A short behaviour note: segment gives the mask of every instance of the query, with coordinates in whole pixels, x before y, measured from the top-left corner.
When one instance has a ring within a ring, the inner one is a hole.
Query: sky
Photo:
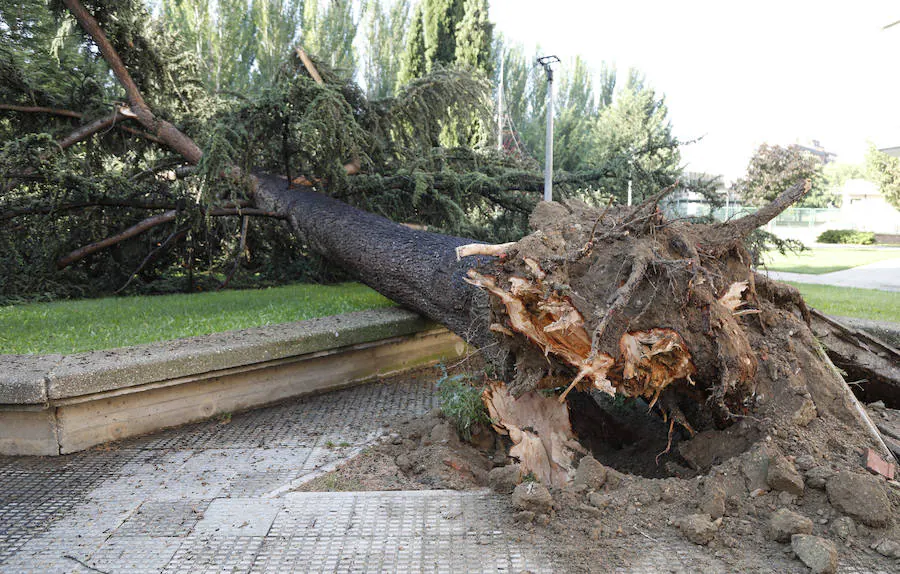
[[[762,143],[778,144],[807,143],[816,138],[842,162],[860,163],[871,140],[878,147],[900,146],[900,24],[884,31],[882,27],[900,20],[900,2],[868,0],[819,2],[795,0],[741,2],[684,0],[679,2],[650,0],[576,1],[491,0],[491,17],[498,33],[532,53],[539,44],[542,54],[556,54],[565,64],[579,54],[598,72],[602,61],[614,63],[621,73],[633,66],[645,73],[649,85],[665,95],[674,132],[681,140],[704,139],[681,150],[686,169],[724,175],[727,181],[742,176],[755,149]]]

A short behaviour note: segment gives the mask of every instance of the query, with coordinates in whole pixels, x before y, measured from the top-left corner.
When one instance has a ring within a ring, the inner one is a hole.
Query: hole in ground
[[[676,423],[670,452],[659,456],[657,464],[657,455],[667,449],[669,425],[656,412],[648,412],[648,403],[642,399],[627,399],[621,396],[613,397],[599,391],[589,392],[572,392],[569,396],[570,423],[580,441],[599,462],[618,471],[650,478],[664,478],[676,475],[683,477],[694,474],[686,466],[686,462],[678,453],[678,443],[689,438],[688,433]]]

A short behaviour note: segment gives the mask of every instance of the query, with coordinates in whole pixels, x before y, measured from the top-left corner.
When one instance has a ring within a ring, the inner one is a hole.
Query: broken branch
[[[460,246],[455,249],[457,261],[465,257],[476,255],[480,255],[497,257],[505,253],[517,243],[514,242],[499,244],[493,244],[473,243]]]
[[[64,4],[76,19],[81,27],[94,41],[112,71],[125,90],[132,111],[140,123],[154,135],[193,164],[198,164],[203,155],[202,150],[187,136],[170,123],[155,117],[118,54],[97,22],[79,0],[63,0]]]
[[[57,269],[61,270],[70,265],[97,251],[104,249],[132,237],[140,234],[152,228],[174,220],[177,215],[177,210],[171,210],[161,214],[148,218],[114,236],[109,237],[102,240],[80,248],[61,258],[56,262]]]

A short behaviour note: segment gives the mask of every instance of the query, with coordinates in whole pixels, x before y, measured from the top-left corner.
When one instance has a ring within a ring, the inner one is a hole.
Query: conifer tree
[[[400,70],[397,82],[397,89],[413,80],[423,76],[426,72],[426,56],[424,24],[424,3],[419,3],[415,9],[406,41],[406,47],[403,53]]]
[[[488,21],[488,0],[465,0],[463,18],[460,22],[457,29],[455,55],[457,64],[479,70],[490,76],[493,71],[492,45],[493,41],[493,24]]]
[[[463,19],[463,0],[423,0],[425,52],[426,71],[431,71],[435,65],[449,65],[456,61],[456,38],[458,23]]]

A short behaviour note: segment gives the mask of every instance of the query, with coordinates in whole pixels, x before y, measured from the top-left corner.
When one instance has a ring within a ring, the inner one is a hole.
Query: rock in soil
[[[830,532],[835,536],[843,540],[846,540],[857,534],[856,523],[849,517],[843,516],[835,519],[830,526]]]
[[[803,479],[792,463],[783,456],[779,454],[771,458],[768,466],[767,477],[767,484],[772,489],[792,494],[796,496],[802,496],[804,489],[804,484]]]
[[[713,521],[709,515],[705,514],[695,514],[686,516],[677,521],[676,524],[686,538],[693,543],[700,545],[707,545],[713,540],[721,523],[721,519]]]
[[[723,485],[713,479],[708,479],[704,487],[704,493],[699,505],[699,509],[701,513],[708,514],[713,520],[721,517],[725,514],[726,500],[726,491]]]
[[[806,484],[808,487],[821,490],[825,488],[826,483],[836,472],[827,466],[819,466],[809,469],[806,473]]]
[[[888,539],[882,539],[871,547],[884,557],[900,559],[900,542]]]
[[[593,456],[587,455],[582,458],[577,469],[574,481],[576,485],[582,484],[593,490],[598,490],[605,484],[607,477],[607,468],[596,460]]]
[[[449,422],[444,421],[434,426],[429,436],[431,443],[436,444],[455,442],[458,438],[456,431]]]
[[[804,534],[794,534],[791,539],[792,548],[797,557],[816,574],[832,574],[836,571],[838,555],[836,547],[832,542],[816,536]]]
[[[829,479],[826,484],[826,490],[830,502],[835,508],[869,526],[876,527],[883,527],[889,524],[891,516],[891,504],[884,487],[881,478],[865,474],[841,471]]]
[[[786,509],[779,509],[773,513],[769,520],[768,527],[768,534],[771,539],[780,542],[789,542],[794,534],[811,534],[813,530],[813,524],[811,520],[804,516]]]
[[[553,500],[547,488],[539,483],[531,482],[516,485],[512,495],[512,502],[515,507],[522,510],[531,511],[537,514],[548,513],[552,508]]]
[[[522,476],[520,467],[516,464],[509,465],[495,468],[490,471],[488,480],[490,488],[496,492],[502,494],[511,494],[521,480]]]
[[[768,490],[768,486],[767,481],[770,458],[769,454],[765,446],[758,446],[742,457],[741,470],[747,481],[747,487],[750,492],[762,490]]]

